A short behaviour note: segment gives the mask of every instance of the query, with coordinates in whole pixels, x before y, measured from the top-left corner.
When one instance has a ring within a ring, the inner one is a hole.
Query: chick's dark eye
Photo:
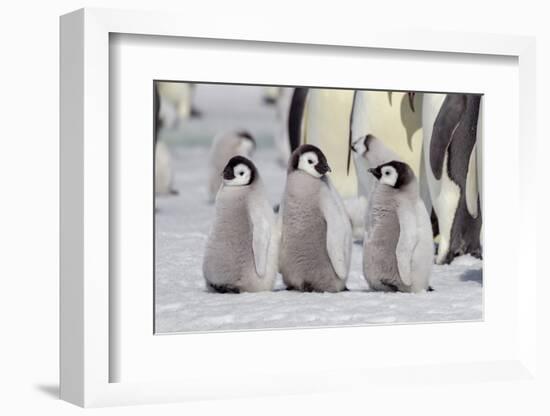
[[[313,164],[313,160],[309,159],[307,160],[309,164]]]
[[[389,175],[390,173],[391,172],[387,171],[386,170],[385,175]]]
[[[242,176],[244,175],[244,172],[239,172],[239,175]]]

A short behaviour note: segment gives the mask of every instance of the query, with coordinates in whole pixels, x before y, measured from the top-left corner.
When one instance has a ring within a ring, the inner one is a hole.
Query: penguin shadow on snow
[[[461,274],[459,278],[460,278],[460,281],[465,282],[476,282],[480,284],[481,285],[483,285],[483,273],[481,269],[471,269],[473,270],[468,270]]]
[[[424,294],[430,294],[436,290],[431,287],[423,291],[417,292],[406,292],[398,290],[396,286],[393,290],[380,291],[382,290],[374,290],[369,287],[365,289],[351,290],[353,292],[357,292],[369,294],[375,294],[379,295],[382,294],[386,295],[403,296],[418,296]]]

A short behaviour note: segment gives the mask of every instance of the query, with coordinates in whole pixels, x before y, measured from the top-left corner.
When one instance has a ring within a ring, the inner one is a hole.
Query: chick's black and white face
[[[241,186],[248,185],[250,181],[251,175],[251,171],[249,167],[244,164],[238,164],[229,169],[233,172],[232,173],[228,172],[224,172],[224,184],[227,186]]]
[[[223,180],[225,186],[245,186],[251,184],[252,175],[252,171],[250,167],[243,163],[239,163],[235,165],[227,165],[223,173]]]
[[[369,169],[370,173],[377,178],[380,183],[396,189],[400,189],[414,182],[415,180],[415,176],[411,168],[406,163],[398,161],[392,161],[374,168]]]
[[[298,169],[299,169],[315,177],[319,178],[323,175],[318,172],[315,168],[319,162],[317,154],[312,151],[311,152],[307,152],[301,155],[299,160]]]
[[[385,166],[381,168],[380,173],[381,171],[381,176],[379,180],[379,182],[395,188],[399,175],[395,168],[392,166]]]
[[[303,171],[316,178],[320,178],[328,172],[330,172],[330,169],[324,158],[320,159],[318,154],[314,151],[307,151],[300,155],[298,165],[298,169]]]
[[[323,177],[326,173],[331,171],[324,153],[316,146],[309,144],[303,144],[296,149],[291,155],[289,161],[288,172],[301,171],[315,178],[319,179]]]

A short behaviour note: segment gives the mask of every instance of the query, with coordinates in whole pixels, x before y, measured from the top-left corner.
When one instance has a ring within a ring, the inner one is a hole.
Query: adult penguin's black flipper
[[[298,148],[300,144],[303,118],[306,100],[309,88],[299,87],[294,90],[289,111],[288,124],[288,129],[291,152]]]

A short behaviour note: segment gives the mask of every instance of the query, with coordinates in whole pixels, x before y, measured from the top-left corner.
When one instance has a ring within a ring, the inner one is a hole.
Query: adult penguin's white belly
[[[418,179],[420,171],[422,142],[422,94],[415,94],[411,97],[410,93],[378,91],[357,91],[356,106],[353,119],[353,140],[370,133],[379,139],[391,150],[397,154],[411,167]]]
[[[409,93],[381,91],[362,91],[356,92],[353,110],[351,138],[352,142],[368,134],[375,136],[390,150],[399,156],[400,160],[408,164],[412,169],[419,181],[420,194],[429,212],[431,208],[428,188],[425,180],[422,150],[423,143],[422,124],[422,93]],[[359,155],[354,155],[354,161],[358,170],[359,193],[363,195],[369,195],[373,185],[372,175],[367,172],[367,168],[375,168],[375,166],[368,166],[365,160]]]
[[[289,115],[293,92],[294,92],[294,88],[280,88],[280,91],[277,102],[277,109],[278,129],[273,136],[274,140],[274,144],[277,151],[277,160],[280,165],[286,167],[291,153],[289,138],[288,125]]]
[[[469,253],[477,257],[481,255],[480,235],[482,222],[479,200],[479,179],[481,142],[479,142],[480,104],[481,98],[475,95],[455,94],[424,94],[424,157],[431,198],[438,221],[440,237],[436,261],[440,264],[451,262],[455,256]]]
[[[353,143],[360,138],[366,136],[368,129],[368,123],[366,107],[367,100],[366,97],[366,91],[356,91],[354,97],[350,127],[351,142]],[[372,175],[368,173],[369,166],[365,158],[361,155],[352,151],[353,163],[355,167],[358,184],[358,195],[369,196],[374,186],[375,179]]]
[[[430,166],[430,148],[434,123],[438,115],[446,95],[447,94],[430,94],[426,93],[423,98],[422,115],[423,133],[424,147],[423,145],[424,161],[426,168],[426,176],[431,197],[434,202],[437,199],[441,190],[441,182],[435,178],[433,171]]]
[[[350,164],[350,170],[348,175],[348,160],[350,125],[350,119],[354,94],[353,90],[346,90],[310,89],[307,101],[305,127],[304,142],[317,145],[327,157],[332,172],[330,176],[333,184],[343,198],[353,197],[357,195],[357,180],[354,166]]]

